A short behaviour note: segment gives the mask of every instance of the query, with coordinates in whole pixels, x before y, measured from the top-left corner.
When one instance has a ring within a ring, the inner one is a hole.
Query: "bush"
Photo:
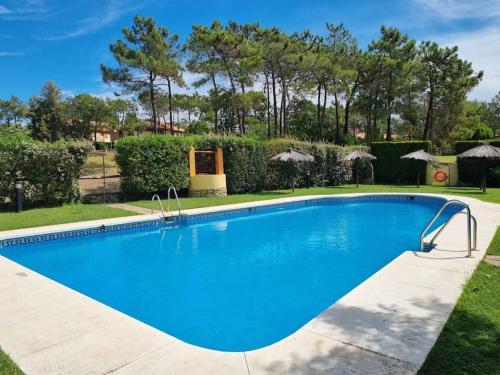
[[[190,145],[189,138],[156,135],[147,137],[138,137],[132,136],[121,139],[116,142],[116,161],[121,171],[122,183],[121,187],[123,192],[134,195],[167,191],[170,186],[181,188],[187,187],[189,182],[189,175],[187,155]]]
[[[351,164],[338,161],[341,157],[353,149],[367,150],[365,146],[342,147],[329,144],[315,144],[291,140],[277,140],[265,142],[246,137],[202,136],[183,137],[159,136],[149,137],[129,137],[119,140],[116,145],[117,153],[116,159],[122,175],[122,190],[127,194],[142,195],[166,191],[171,184],[177,188],[185,188],[189,185],[188,154],[189,147],[193,146],[198,150],[215,150],[218,146],[224,150],[224,166],[227,182],[227,189],[229,194],[254,192],[266,189],[288,188],[291,180],[289,164],[267,161],[270,157],[291,147],[313,155],[316,161],[310,165],[301,163],[297,165],[297,186],[304,186],[307,171],[311,171],[311,184],[319,186],[340,184],[352,178]]]
[[[340,158],[355,149],[367,151],[367,147],[363,146],[359,146],[343,147],[331,144],[321,143],[311,143],[286,139],[266,141],[267,151],[267,159],[290,148],[310,154],[315,158],[314,163],[299,163],[295,165],[296,186],[305,186],[307,172],[310,173],[311,185],[318,186],[335,186],[350,180],[352,177],[352,169],[350,163],[341,162]],[[270,190],[289,187],[291,180],[291,166],[281,162],[268,162],[267,166],[265,188]]]
[[[14,202],[14,185],[16,180],[20,179],[24,181],[25,206],[56,205],[67,203],[73,203],[80,198],[78,181],[79,175],[88,154],[92,149],[90,142],[72,142],[74,141],[50,143],[34,142],[25,136],[12,135],[0,137],[0,170],[4,173],[0,174],[0,202]]]
[[[211,136],[206,137],[196,137],[190,142],[198,150],[214,150],[218,147],[222,147],[224,160],[224,169],[226,176],[227,186],[227,190],[229,194],[240,193],[254,192],[262,190],[264,184],[266,160],[265,144],[250,138],[233,136],[229,137]]]
[[[430,141],[408,141],[404,142],[373,142],[371,146],[372,154],[378,158],[374,162],[374,172],[376,181],[386,183],[414,183],[416,179],[416,175],[415,168],[417,168],[417,162],[412,160],[408,160],[400,159],[400,157],[406,154],[422,149],[428,153],[432,145]],[[421,162],[418,165],[421,181],[425,181],[425,175],[426,167],[425,163]]]
[[[478,185],[482,177],[482,166],[481,161],[477,160],[465,159],[457,158],[457,165],[460,182],[464,184],[471,184]],[[496,147],[500,147],[500,140],[478,141],[475,140],[471,141],[459,141],[455,143],[455,151],[457,155],[462,153],[483,143],[487,142]],[[497,167],[500,167],[500,160],[491,160],[487,162],[488,178],[487,182],[489,186],[500,186],[500,182],[495,171]]]

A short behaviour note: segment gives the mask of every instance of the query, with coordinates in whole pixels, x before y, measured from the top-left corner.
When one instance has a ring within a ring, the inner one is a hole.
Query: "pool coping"
[[[457,215],[442,234],[435,249],[428,253],[406,251],[373,275],[293,334],[267,347],[242,353],[219,352],[190,345],[7,259],[0,256],[0,345],[27,374],[131,373],[273,373],[333,371],[337,373],[415,373],[432,347],[462,290],[463,285],[482,258],[500,222],[500,205],[484,202],[472,198],[435,194],[397,193],[318,195],[303,197],[284,198],[188,210],[182,212],[195,215],[325,198],[339,198],[378,196],[426,196],[461,200],[469,204],[478,222],[478,249],[471,258],[464,258],[464,215]],[[154,214],[0,232],[0,240],[70,231],[157,220],[162,215]]]

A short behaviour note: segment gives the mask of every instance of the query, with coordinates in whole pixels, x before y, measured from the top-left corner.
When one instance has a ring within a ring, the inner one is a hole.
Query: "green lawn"
[[[442,162],[448,163],[451,162],[456,162],[457,158],[456,155],[449,155],[447,156],[436,156],[439,161]]]
[[[181,205],[182,209],[198,208],[228,204],[247,202],[260,200],[281,198],[295,196],[322,194],[370,193],[383,192],[396,192],[403,193],[410,192],[460,195],[480,199],[487,202],[500,203],[500,188],[489,188],[486,193],[482,193],[479,188],[459,187],[422,186],[419,188],[409,185],[362,185],[358,188],[354,185],[343,185],[335,187],[316,187],[308,189],[304,188],[296,189],[294,193],[290,190],[267,191],[253,194],[244,194],[230,195],[226,197],[190,198],[180,198]],[[158,202],[153,203],[149,200],[144,200],[140,201],[128,202],[132,205],[148,208],[158,208]]]
[[[0,349],[0,375],[22,375],[23,373],[7,355]]]
[[[134,215],[133,212],[123,210],[109,207],[97,204],[88,205],[82,204],[74,204],[51,208],[41,208],[24,211],[20,213],[12,212],[0,212],[0,231],[49,225],[100,219]]]
[[[418,375],[445,374],[475,374],[479,375],[490,374],[500,374],[500,268],[482,261],[470,279],[437,341],[419,372]],[[488,253],[500,253],[500,230],[497,230],[496,236],[489,246]]]

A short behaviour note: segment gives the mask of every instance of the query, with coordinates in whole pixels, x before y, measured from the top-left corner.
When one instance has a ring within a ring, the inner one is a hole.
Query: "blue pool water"
[[[189,343],[208,348],[229,351],[251,350],[271,344],[294,332],[404,251],[419,249],[418,235],[441,205],[442,201],[431,202],[398,200],[360,201],[353,202],[323,202],[294,207],[201,220],[167,226],[163,224],[147,227],[0,249],[0,254],[76,290]]]

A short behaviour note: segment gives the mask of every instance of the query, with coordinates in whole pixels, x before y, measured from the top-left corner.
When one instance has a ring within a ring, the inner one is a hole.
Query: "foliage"
[[[264,188],[271,189],[288,187],[290,180],[290,166],[267,161],[272,155],[292,147],[315,156],[315,161],[312,166],[298,165],[298,186],[304,186],[307,172],[311,166],[311,185],[338,185],[351,179],[351,164],[339,161],[341,157],[352,149],[328,144],[315,144],[291,140],[279,140],[264,142],[247,137],[196,136],[188,137],[153,136],[151,137],[128,137],[117,142],[117,155],[116,159],[122,174],[122,188],[125,193],[138,195],[166,191],[171,184],[178,188],[187,188],[189,181],[187,154],[190,146],[194,146],[197,150],[214,150],[218,147],[223,148],[225,174],[226,174],[228,193],[242,193],[259,191]],[[357,149],[367,149],[362,146],[357,146]],[[169,160],[170,164],[163,161]]]
[[[458,158],[457,163],[459,178],[460,182],[466,184],[478,184],[482,178],[483,168],[482,161],[479,160],[465,159]],[[496,168],[500,167],[500,160],[490,160],[486,162],[487,178],[487,182],[488,186],[500,186],[500,181],[498,177],[498,173]],[[476,141],[472,140],[470,141],[459,141],[455,143],[455,151],[457,155],[477,146],[482,144],[485,141]],[[500,140],[487,140],[488,143],[496,147],[500,147]]]
[[[62,92],[60,88],[56,86],[54,82],[48,81],[43,86],[39,97],[35,96],[30,99],[30,108],[29,112],[30,122],[29,126],[31,130],[33,139],[54,142],[59,140],[65,137],[65,125],[67,122],[67,113],[65,105],[62,99]]]
[[[420,174],[420,181],[425,182],[425,177],[426,163],[413,160],[399,159],[404,155],[422,149],[429,153],[431,146],[431,141],[407,141],[405,142],[373,142],[371,146],[371,153],[378,158],[374,162],[374,168],[375,178],[378,183],[382,182],[387,183],[402,183],[415,182],[416,178],[416,168]]]
[[[294,168],[295,182],[298,187],[306,185],[307,172],[309,173],[311,186],[335,186],[350,180],[352,176],[351,164],[339,160],[353,149],[360,149],[366,151],[367,147],[343,147],[335,145],[323,143],[311,143],[286,139],[280,139],[267,142],[267,159],[290,148],[312,155],[315,159],[313,163],[295,163]],[[267,166],[265,187],[269,190],[283,188],[291,187],[291,171],[292,167],[289,163],[277,162],[269,162]]]
[[[164,191],[167,191],[170,186],[181,188],[187,187],[189,182],[189,176],[187,162],[187,153],[189,149],[189,138],[184,138],[158,135],[147,137],[127,137],[119,140],[116,144],[116,161],[120,169],[122,180],[122,191],[128,194],[134,195],[147,194]]]
[[[4,171],[0,177],[0,202],[14,202],[14,184],[17,179],[25,181],[24,187],[25,201],[26,206],[49,205],[55,205],[65,203],[71,203],[77,201],[79,197],[78,177],[88,154],[92,148],[88,142],[80,141],[45,143],[31,141],[26,139],[25,135],[19,134],[0,136],[0,170]]]
[[[186,130],[186,134],[189,135],[197,135],[208,134],[210,131],[210,125],[207,121],[199,120],[198,121],[194,121],[189,124]]]
[[[146,92],[149,96],[151,107],[151,119],[157,133],[158,126],[158,117],[156,105],[157,101],[156,97],[165,79],[168,90],[168,95],[170,123],[173,123],[172,116],[171,86],[174,82],[181,87],[185,85],[182,76],[182,70],[177,60],[179,49],[177,43],[179,37],[175,34],[170,36],[167,27],[157,27],[155,20],[151,18],[136,16],[132,27],[123,29],[124,40],[117,40],[115,44],[110,44],[110,50],[116,60],[118,67],[108,67],[101,64],[101,69],[104,81],[108,83],[117,83],[123,87],[124,93],[128,94],[133,93],[137,95]]]

